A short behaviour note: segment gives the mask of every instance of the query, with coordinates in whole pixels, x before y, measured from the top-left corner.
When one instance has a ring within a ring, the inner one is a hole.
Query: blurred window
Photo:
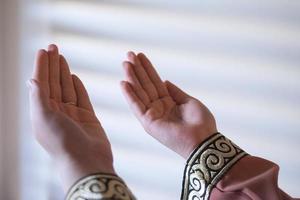
[[[300,114],[300,22],[300,2],[295,0],[287,1],[210,1],[148,0],[114,0],[108,1],[92,0],[78,1],[74,0],[30,1],[22,9],[24,16],[24,25],[23,63],[23,78],[28,79],[32,69],[33,55],[38,48],[45,48],[48,43],[56,43],[68,60],[73,73],[77,73],[86,85],[94,106],[112,144],[116,169],[120,176],[124,178],[138,198],[144,200],[152,200],[179,199],[180,195],[183,170],[185,161],[158,143],[144,131],[139,123],[130,112],[119,88],[119,82],[123,77],[121,62],[125,59],[125,54],[128,50],[143,51],[149,56],[164,79],[171,80],[205,103],[216,116],[219,130],[233,140],[251,154],[264,157],[277,163],[281,166],[279,182],[281,188],[292,195],[300,195],[298,187],[300,178],[299,144]],[[47,155],[29,135],[28,112],[25,108],[22,121],[25,131],[22,135],[22,188],[24,200],[39,199],[56,200],[64,198],[53,164]]]

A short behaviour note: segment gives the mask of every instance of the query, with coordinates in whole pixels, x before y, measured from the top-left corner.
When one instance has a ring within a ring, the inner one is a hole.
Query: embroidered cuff
[[[227,171],[241,158],[247,154],[241,149],[220,133],[216,133],[207,139],[194,150],[187,161],[185,169],[182,189],[181,200],[192,200],[196,199],[203,200],[208,200],[212,189]]]
[[[93,174],[95,175],[90,175],[81,179],[77,183],[72,186],[67,195],[66,200],[136,200],[136,199],[131,192],[124,182],[118,176],[109,174]]]

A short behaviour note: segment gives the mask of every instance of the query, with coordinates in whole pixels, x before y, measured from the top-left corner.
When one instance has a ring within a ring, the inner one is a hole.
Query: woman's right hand
[[[67,62],[62,55],[59,55],[58,48],[54,45],[50,45],[47,50],[40,50],[38,53],[32,79],[29,81],[30,93],[30,105],[32,126],[34,135],[38,141],[50,155],[57,164],[62,177],[63,185],[66,190],[79,179],[91,173],[115,173],[113,166],[113,158],[110,143],[107,138],[105,132],[95,114],[87,92],[81,80],[75,75],[71,75]]]
[[[217,132],[216,123],[214,117],[207,107],[198,100],[190,96],[169,81],[163,82],[147,57],[141,53],[136,55],[132,52],[128,52],[128,60],[123,63],[126,78],[121,83],[122,90],[132,110],[147,132],[167,147],[176,152],[185,158],[187,158],[194,149],[204,140],[211,135]]]

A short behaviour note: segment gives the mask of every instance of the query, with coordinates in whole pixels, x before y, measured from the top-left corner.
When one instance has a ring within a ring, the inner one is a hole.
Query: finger
[[[132,88],[130,84],[126,81],[121,81],[121,88],[124,95],[130,107],[137,116],[141,116],[145,113],[146,109],[146,107],[138,97]]]
[[[128,55],[128,60],[132,63],[134,67],[133,68],[137,78],[142,86],[149,97],[151,101],[157,100],[158,98],[158,93],[154,85],[143,67],[138,57],[132,52],[128,52],[127,57]]]
[[[156,89],[159,97],[161,98],[169,95],[168,91],[166,87],[155,69],[150,61],[143,53],[139,53],[138,56],[139,59],[146,72],[150,78]]]
[[[94,112],[93,107],[91,103],[87,92],[82,82],[77,76],[73,74],[72,77],[76,94],[77,100],[77,106],[90,111]]]
[[[64,57],[61,54],[59,58],[60,64],[60,77],[62,96],[62,101],[65,103],[71,102],[77,104],[76,100],[77,102],[76,94],[74,86],[73,81],[68,64]]]
[[[143,103],[144,105],[148,105],[150,104],[150,100],[149,97],[145,91],[142,87],[139,81],[136,76],[135,72],[134,72],[132,64],[129,62],[124,62],[123,65],[125,72],[126,79],[131,85],[133,89],[139,98]]]
[[[42,116],[52,109],[50,109],[49,98],[42,87],[42,84],[36,80],[32,79],[28,81],[28,85],[30,89],[30,100],[31,114],[33,118],[35,115],[40,116]]]
[[[33,72],[33,79],[37,80],[40,84],[46,95],[49,97],[50,94],[49,89],[49,60],[47,51],[43,50],[39,50],[36,57],[35,64]]]
[[[167,88],[170,95],[177,104],[183,104],[187,102],[191,97],[187,94],[172,83],[168,81],[165,82]]]
[[[52,44],[48,46],[49,64],[49,79],[50,93],[50,97],[58,102],[61,102],[61,93],[60,76],[59,57],[58,49],[57,46]]]

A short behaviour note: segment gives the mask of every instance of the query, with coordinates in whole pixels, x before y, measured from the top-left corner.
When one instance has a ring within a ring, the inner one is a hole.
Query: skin
[[[33,133],[37,140],[53,159],[60,173],[63,186],[66,192],[78,179],[92,173],[108,173],[115,174],[110,143],[107,138],[105,132],[95,114],[87,92],[81,80],[75,75],[71,73],[68,64],[55,45],[49,45],[47,50],[40,50],[37,55],[32,78],[28,83],[30,90],[30,108]],[[147,57],[140,52],[137,56],[132,52],[128,52],[128,59],[123,63],[126,80],[121,82],[121,88],[132,110],[147,132],[163,144],[185,158],[189,156],[192,150],[206,138],[217,131],[215,120],[210,111],[198,100],[188,95],[172,83],[168,81],[163,82]]]
[[[133,52],[128,52],[127,59],[123,64],[125,75],[125,80],[121,82],[121,87],[124,95],[131,109],[146,131],[152,136],[164,145],[177,153],[186,159],[197,146],[204,140],[211,135],[217,132],[216,123],[214,117],[207,107],[198,100],[187,94],[172,83],[168,81],[163,82],[148,58],[142,52],[137,55]]]
[[[92,173],[98,172],[115,174],[113,166],[113,158],[110,145],[105,132],[95,114],[87,92],[82,82],[77,76],[70,73],[69,67],[64,57],[59,54],[58,48],[54,45],[49,45],[47,50],[40,50],[37,55],[32,79],[28,83],[30,90],[30,104],[31,118],[33,133],[37,140],[50,155],[56,164],[61,175],[62,183],[64,187],[65,191],[76,181],[82,177]]]

